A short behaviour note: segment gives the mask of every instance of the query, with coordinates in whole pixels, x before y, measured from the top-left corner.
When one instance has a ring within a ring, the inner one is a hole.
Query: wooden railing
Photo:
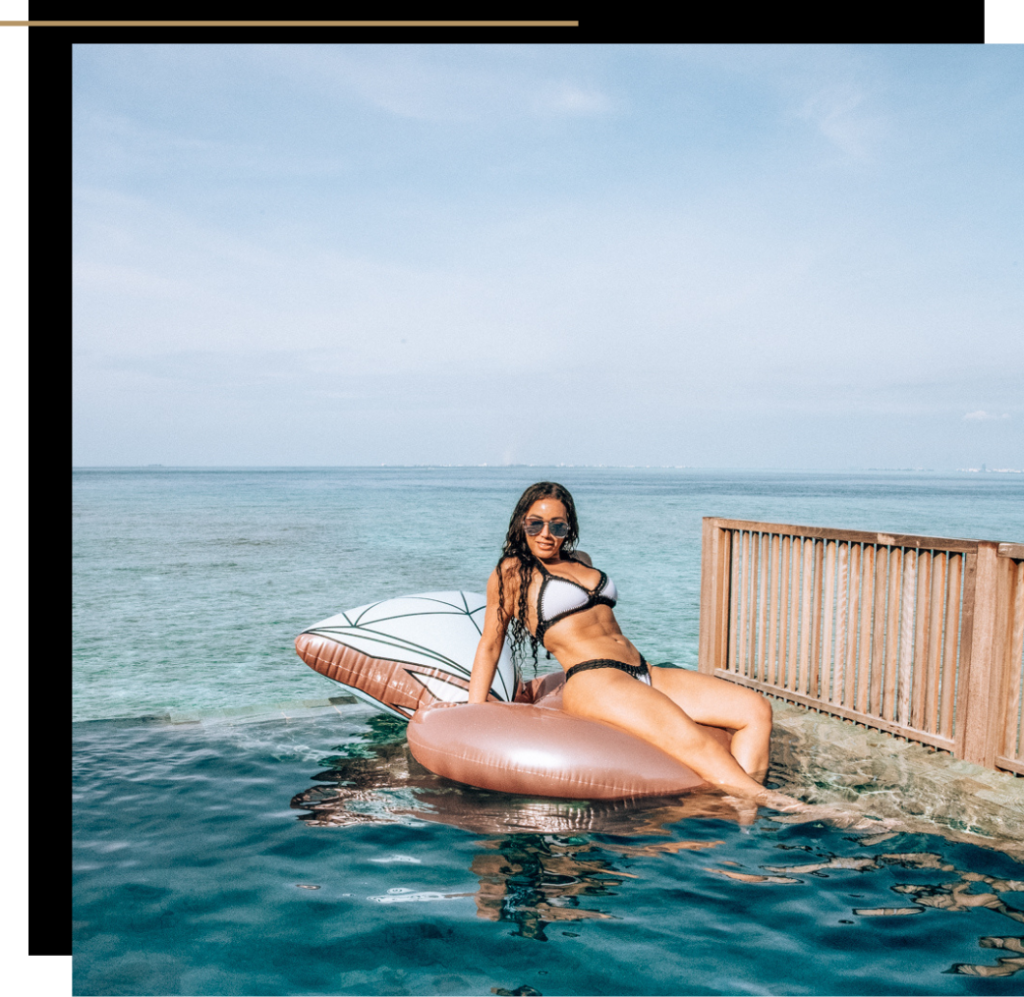
[[[705,517],[703,529],[699,654],[699,670],[799,704],[948,751],[960,758],[1024,775],[1022,692],[1024,668],[1024,544],[839,530]]]

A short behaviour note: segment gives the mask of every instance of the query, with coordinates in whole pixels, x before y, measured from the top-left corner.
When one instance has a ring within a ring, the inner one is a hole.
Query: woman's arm
[[[485,616],[482,633],[475,656],[470,681],[468,703],[483,703],[487,701],[496,666],[503,647],[507,623],[501,624],[498,610],[499,588],[499,577],[496,568],[488,580]],[[510,578],[506,575],[505,598],[510,600]]]

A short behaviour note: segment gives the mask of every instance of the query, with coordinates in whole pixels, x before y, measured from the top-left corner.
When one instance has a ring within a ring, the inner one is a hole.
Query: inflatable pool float
[[[441,702],[466,702],[473,660],[480,637],[486,602],[483,594],[459,592],[437,592],[413,595],[370,604],[332,616],[302,632],[296,639],[296,652],[310,667],[343,685],[348,692],[391,715],[408,720],[422,707]],[[490,692],[500,701],[509,702],[515,698],[518,680],[507,643],[500,657]]]
[[[610,725],[573,717],[560,709],[564,675],[556,672],[522,684],[505,644],[491,688],[493,700],[481,705],[467,703],[469,679],[485,609],[485,595],[472,593],[442,592],[414,595],[358,607],[318,623],[296,637],[296,651],[309,666],[343,685],[352,694],[389,714],[409,720],[407,739],[413,758],[435,774],[479,788],[532,796],[603,800],[681,794],[706,785],[693,771],[653,745]],[[727,730],[706,727],[726,747],[731,740]]]

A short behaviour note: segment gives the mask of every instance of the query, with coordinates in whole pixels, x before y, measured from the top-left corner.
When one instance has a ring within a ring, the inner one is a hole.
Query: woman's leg
[[[650,669],[654,688],[662,692],[695,721],[708,725],[734,729],[730,751],[744,771],[759,782],[763,782],[768,768],[772,713],[770,701],[754,691],[724,680],[687,670],[654,667]],[[825,819],[840,826],[875,832],[887,829],[893,822],[871,820],[860,814],[830,806],[810,805],[778,792],[763,789],[752,797],[755,802],[785,812],[798,814],[801,820]]]
[[[690,768],[709,783],[732,794],[751,798],[764,790],[741,766],[737,759],[696,723],[692,717],[665,693],[610,667],[580,672],[567,682],[563,694],[563,709],[572,715],[611,724],[655,745]]]
[[[772,725],[772,708],[769,700],[754,691],[724,680],[685,669],[651,667],[652,686],[667,696],[698,724],[734,729],[731,752],[745,772],[759,782],[763,782],[767,773]]]
[[[716,788],[784,812],[799,814],[801,820],[829,819],[839,826],[876,832],[893,827],[893,821],[877,821],[829,806],[809,805],[779,792],[766,790],[741,768],[739,761],[701,728],[671,697],[657,687],[671,687],[707,719],[703,721],[711,726],[726,726],[747,734],[739,747],[756,773],[760,758],[764,757],[763,768],[767,768],[766,722],[770,731],[770,706],[752,706],[748,697],[738,698],[739,709],[709,705],[710,700],[730,701],[730,690],[746,691],[727,682],[684,670],[652,668],[653,687],[614,669],[596,669],[576,674],[567,682],[563,694],[563,710],[574,715],[611,724],[651,743],[681,761]],[[665,682],[665,671],[673,675]]]

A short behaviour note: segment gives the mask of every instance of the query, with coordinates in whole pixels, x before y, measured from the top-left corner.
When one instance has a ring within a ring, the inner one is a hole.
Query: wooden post
[[[717,566],[714,554],[716,528],[712,517],[703,517],[702,524],[701,568],[698,649],[698,671],[712,675],[714,667],[713,661],[717,643],[714,623],[715,597],[718,580],[716,570]]]
[[[961,655],[961,685],[956,722],[956,756],[992,768],[997,754],[1001,753],[1005,715],[1005,697],[1008,687],[1010,654],[1013,643],[1013,593],[1016,565],[1010,558],[998,556],[998,544],[979,540],[974,568],[972,611],[968,627],[966,607],[963,639],[967,653]]]
[[[1012,638],[1008,663],[1008,691],[1004,716],[1003,759],[997,763],[1011,768],[1019,774],[1024,774],[1024,744],[1020,744],[1019,715],[1021,700],[1021,688],[1024,681],[1024,616],[1024,560],[1014,560],[1015,574],[1013,598]],[[1000,544],[1000,557],[1003,549]]]
[[[703,517],[698,662],[698,671],[713,675],[716,668],[725,668],[728,643],[729,593],[731,539],[729,534],[718,526],[718,520],[712,517]]]

